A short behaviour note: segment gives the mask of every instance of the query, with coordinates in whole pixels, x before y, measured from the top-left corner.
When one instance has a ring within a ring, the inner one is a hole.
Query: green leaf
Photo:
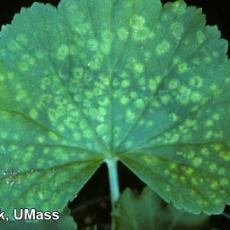
[[[0,130],[0,152],[1,156],[0,175],[0,196],[1,208],[9,214],[13,207],[35,207],[39,210],[62,210],[68,201],[74,197],[103,161],[113,158],[120,160],[151,188],[167,201],[171,201],[177,207],[196,213],[204,212],[208,214],[222,212],[224,205],[230,203],[230,173],[229,169],[230,155],[230,108],[229,104],[230,92],[230,63],[226,56],[227,42],[220,39],[220,34],[216,27],[205,26],[205,18],[200,11],[194,7],[188,7],[181,1],[162,6],[159,0],[132,0],[128,1],[114,0],[62,0],[57,9],[49,5],[35,3],[30,9],[23,9],[20,14],[15,16],[12,25],[3,26],[0,38]]]
[[[198,215],[198,216],[176,209],[169,205],[165,205],[162,201],[157,195],[147,188],[145,188],[140,195],[135,194],[134,192],[129,189],[126,189],[121,196],[116,208],[113,213],[113,216],[116,227],[120,230],[127,230],[131,229],[136,230],[143,230],[147,229],[160,230],[164,229],[167,230],[182,230],[203,229],[201,230],[210,229],[210,227],[207,223],[208,221],[208,216],[204,215]]]
[[[61,230],[65,229],[66,230],[75,230],[77,229],[76,224],[71,216],[60,216],[62,217],[58,220],[54,221],[46,221],[30,222],[20,221],[0,222],[0,228],[6,230],[16,230],[14,229],[23,230],[32,230],[30,229],[37,230],[48,230],[52,229]]]

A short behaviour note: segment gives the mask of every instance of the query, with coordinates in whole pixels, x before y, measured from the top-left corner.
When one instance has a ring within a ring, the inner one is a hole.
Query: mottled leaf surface
[[[0,175],[0,199],[2,209],[11,211],[12,207],[35,207],[41,210],[53,209],[62,210],[68,200],[73,198],[104,160],[111,158],[116,158],[121,161],[149,186],[167,201],[171,201],[178,207],[193,212],[218,213],[222,211],[225,203],[230,203],[230,173],[229,169],[230,157],[230,108],[229,104],[230,92],[230,63],[226,56],[227,42],[220,39],[220,34],[216,27],[205,26],[205,18],[199,9],[188,7],[181,1],[162,6],[159,0],[132,0],[128,1],[114,0],[62,0],[57,8],[47,5],[35,4],[29,9],[23,9],[20,14],[16,15],[11,25],[3,26],[0,38],[0,129],[0,152],[1,156]]]
[[[123,193],[114,211],[113,212],[113,216],[116,227],[120,230],[150,230],[148,229],[157,230],[197,230],[206,230],[210,229],[210,225],[208,222],[208,216],[204,215],[194,215],[181,210],[177,210],[170,205],[166,205],[158,196],[149,189],[145,188],[141,194],[137,194],[130,190],[131,189],[126,189]]]

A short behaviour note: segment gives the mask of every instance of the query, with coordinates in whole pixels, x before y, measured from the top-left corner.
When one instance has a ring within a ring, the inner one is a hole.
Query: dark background
[[[89,216],[88,221],[95,221],[108,222],[110,217],[109,216],[109,212],[110,206],[105,202],[109,203],[109,191],[106,166],[102,165],[96,173],[84,187],[78,196],[78,198],[70,203],[69,206],[72,210],[74,217],[75,215],[76,207],[82,207],[84,215],[84,211],[85,203],[92,201],[91,203],[97,202],[97,199],[101,199],[104,200],[104,206],[97,208],[96,213],[100,208],[101,215],[96,217]],[[225,0],[204,1],[198,0],[186,0],[186,4],[201,7],[206,15],[207,20],[207,24],[212,25],[217,25],[222,34],[222,38],[230,41],[230,7],[228,6],[229,2]],[[19,12],[22,7],[29,7],[35,0],[0,0],[0,26],[4,24],[10,23],[14,15]],[[121,189],[122,191],[125,187],[129,187],[139,191],[143,188],[144,184],[131,172],[122,165],[120,163],[119,168],[119,172]],[[226,230],[230,230],[230,220],[222,215],[217,216],[213,216],[211,220],[213,224],[217,229]],[[35,2],[51,3],[57,7],[58,0],[39,0]],[[230,210],[228,206],[224,212],[230,214]],[[81,217],[75,217],[78,222],[82,222]],[[89,210],[85,210],[86,213],[84,218],[88,219],[87,218]],[[163,3],[168,2],[167,0],[162,0]]]

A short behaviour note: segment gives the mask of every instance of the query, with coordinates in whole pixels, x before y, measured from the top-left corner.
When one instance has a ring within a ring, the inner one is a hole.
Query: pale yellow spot
[[[121,104],[125,105],[128,104],[129,100],[129,98],[123,95],[120,99]]]
[[[57,59],[61,61],[65,59],[68,55],[69,53],[69,49],[67,45],[65,44],[63,44],[58,48],[57,53]]]
[[[199,184],[197,179],[196,178],[192,178],[191,181],[193,185],[198,185]]]
[[[166,176],[170,175],[170,172],[167,168],[165,171],[164,169],[164,173]]]
[[[101,124],[97,126],[96,129],[97,133],[100,135],[101,135],[105,132],[106,128],[105,124]]]
[[[207,127],[210,127],[214,125],[214,122],[211,120],[207,120],[205,123],[206,128]]]
[[[193,92],[191,95],[191,101],[195,103],[201,101],[202,97],[198,92]]]
[[[128,80],[122,80],[121,85],[121,87],[126,88],[130,86],[130,81]]]
[[[196,121],[191,119],[186,119],[185,123],[184,123],[186,127],[194,127],[196,125]]]
[[[91,138],[92,136],[93,135],[91,130],[85,129],[83,131],[83,136],[86,138]],[[98,133],[101,134],[103,133]],[[98,128],[98,127],[97,126],[97,128]]]
[[[135,63],[134,66],[134,71],[139,74],[142,73],[143,73],[144,69],[144,68],[143,64],[139,63]]]
[[[154,38],[155,34],[146,26],[146,22],[144,18],[141,16],[135,15],[130,21],[130,25],[132,29],[133,39],[137,41],[143,41],[149,38]]]
[[[129,32],[123,27],[121,27],[118,31],[118,36],[120,40],[124,41],[128,38]]]
[[[215,134],[211,131],[207,131],[204,136],[205,139],[209,139],[214,136],[212,135]]]
[[[162,95],[160,98],[161,102],[165,105],[169,103],[168,102],[170,101],[170,96],[168,95]]]
[[[152,127],[156,124],[152,121],[148,121],[146,124],[147,127]]]
[[[154,78],[149,80],[148,86],[151,91],[155,92],[158,87],[160,82],[161,82],[161,76],[155,76]]]
[[[219,169],[218,173],[219,171],[219,174],[224,175],[226,171],[224,168],[220,168],[222,169]]]
[[[16,37],[16,41],[22,44],[23,45],[27,45],[28,41],[28,39],[26,35],[21,33],[22,34],[20,34]]]
[[[176,133],[172,135],[169,137],[169,143],[174,143],[178,141],[180,136],[178,136],[180,135]]]
[[[4,139],[6,139],[8,135],[7,136],[7,132],[3,131],[5,132],[1,131],[0,136]]]
[[[176,169],[177,168],[177,164],[175,163],[170,163],[169,168],[172,169]]]
[[[203,79],[199,76],[195,76],[193,77],[189,80],[189,84],[192,86],[199,88],[203,85]]]
[[[184,86],[181,86],[179,89],[179,95],[178,93],[177,98],[181,104],[188,104],[191,98],[191,89]]]
[[[74,140],[79,141],[81,139],[81,135],[77,132],[75,132],[73,136],[74,138]]]
[[[187,72],[189,69],[188,65],[186,64],[188,63],[182,63],[178,65],[178,73],[182,74],[183,73]]]
[[[215,198],[214,201],[214,203],[219,204],[223,201],[222,200],[218,198]]]
[[[211,163],[213,164],[210,164],[209,168],[211,171],[215,171],[217,169],[217,165],[215,163]]]
[[[175,22],[170,26],[170,30],[173,36],[178,40],[179,40],[181,36],[184,31],[184,27],[182,23],[176,22]]]
[[[197,157],[195,158],[194,158],[192,162],[194,166],[198,167],[199,166],[201,165],[203,161],[202,158]]]
[[[176,155],[181,156],[185,155],[184,154],[183,152],[176,152]]]
[[[177,80],[173,79],[169,81],[168,85],[169,89],[172,89],[173,90],[177,88],[179,84],[179,82]]]
[[[58,140],[58,136],[53,132],[49,132],[49,137],[53,140]]]
[[[45,138],[43,136],[39,136],[38,138],[37,136],[37,141],[40,143],[44,143],[45,142]]]
[[[88,65],[90,69],[94,70],[98,70],[100,68],[101,64],[102,57],[99,55],[95,56],[94,56],[92,60],[89,61],[87,65]]]
[[[36,119],[38,117],[38,113],[36,109],[32,109],[29,114],[30,114],[30,117],[34,119]]]
[[[218,120],[220,120],[220,114],[216,113],[214,114],[213,115],[213,119],[217,121]]]
[[[217,85],[213,84],[211,84],[209,88],[210,88],[211,91],[216,91],[218,89]]]
[[[26,91],[22,90],[18,90],[17,92],[16,99],[17,101],[21,101],[27,97],[27,95]]]
[[[191,175],[193,174],[194,170],[191,168],[187,168],[185,171],[186,174]]]
[[[136,99],[138,95],[137,94],[137,93],[133,91],[130,93],[130,97],[133,99]]]
[[[143,156],[142,158],[145,163],[150,164],[152,163],[152,158],[149,156]]]
[[[171,190],[170,186],[168,185],[166,185],[165,190],[166,192],[170,192]]]
[[[135,104],[136,107],[140,109],[144,107],[145,103],[144,105],[144,100],[140,99],[137,99],[134,104]]]
[[[218,182],[216,181],[214,181],[212,182],[210,187],[213,189],[219,188],[218,187]]]
[[[164,40],[157,45],[155,50],[157,55],[161,56],[162,55],[168,52],[169,52],[170,48],[170,43],[166,40]]]
[[[113,38],[113,34],[108,30],[105,30],[102,34],[102,41],[103,41],[100,46],[102,52],[107,55],[108,54],[110,53],[112,42]]]
[[[145,24],[146,23],[144,18],[141,16],[136,15],[134,16],[133,16],[130,22],[131,25],[134,30],[137,30],[143,27]]]
[[[57,128],[60,132],[64,132],[65,131],[65,127],[62,125],[58,125]]]
[[[180,63],[180,59],[178,57],[174,57],[172,62],[175,66],[176,65]]]
[[[173,6],[173,10],[177,15],[181,15],[185,14],[186,10],[186,8],[184,2],[179,1],[175,1],[177,2],[174,2],[172,6]]]
[[[196,36],[198,44],[202,44],[204,42],[205,38],[205,33],[204,35],[203,31],[198,31],[196,34]]]
[[[209,152],[207,147],[206,149],[205,147],[201,149],[201,152],[203,156],[209,156]]]
[[[134,121],[135,117],[135,113],[130,110],[127,110],[126,112],[126,116],[127,120],[131,122],[132,121]]]
[[[229,179],[223,178],[220,180],[220,184],[223,186],[229,185],[230,183],[228,180]]]
[[[230,152],[228,151],[221,151],[219,155],[220,155],[220,157],[226,161],[230,161]]]
[[[95,51],[98,49],[98,41],[94,39],[90,39],[88,42],[88,46],[90,50]]]
[[[170,120],[174,121],[174,122],[178,120],[179,117],[174,113],[170,113],[169,116]]]

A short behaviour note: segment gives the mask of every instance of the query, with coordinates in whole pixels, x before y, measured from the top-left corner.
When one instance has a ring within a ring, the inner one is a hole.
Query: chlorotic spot
[[[179,82],[177,80],[173,79],[169,81],[168,85],[169,89],[172,89],[173,90],[177,88],[179,84]]]
[[[139,74],[142,73],[143,73],[144,69],[144,68],[143,64],[139,63],[135,63],[134,66],[134,71]]]
[[[121,104],[125,105],[128,104],[129,100],[129,98],[128,97],[123,95],[120,99]]]
[[[198,92],[193,92],[191,95],[191,101],[195,103],[201,101],[202,97]]]
[[[94,39],[90,39],[88,42],[88,46],[90,50],[95,51],[98,49],[98,41]]]
[[[187,168],[185,171],[187,175],[192,175],[194,171],[192,168]]]
[[[38,117],[38,113],[36,109],[32,109],[29,114],[30,114],[31,118],[36,119]]]
[[[161,83],[161,77],[159,76],[155,76],[154,78],[149,80],[149,82],[148,86],[151,91],[156,92],[154,91],[158,88],[160,81]]]
[[[170,48],[171,47],[169,42],[166,40],[161,41],[158,45],[157,45],[155,50],[157,55],[161,56],[162,55],[168,52],[169,52]]]
[[[135,114],[132,110],[128,110],[127,109],[126,114],[127,121],[132,122],[133,122],[135,118]]]
[[[161,102],[166,105],[170,100],[170,96],[166,94],[167,95],[162,95],[160,98]]]
[[[220,184],[223,186],[225,186],[229,184],[229,183],[228,179],[224,178],[223,177],[220,181]]]
[[[178,65],[178,73],[182,74],[183,73],[188,71],[189,69],[188,65],[186,64],[188,63],[182,63]]]
[[[129,32],[123,27],[121,27],[118,31],[118,36],[120,40],[124,41],[128,38]]]
[[[174,113],[170,113],[169,115],[169,119],[173,121],[174,122],[178,120],[178,116]]]
[[[184,30],[184,28],[183,24],[178,22],[175,22],[170,26],[170,30],[173,36],[178,40],[180,39],[182,34],[183,34]]]
[[[196,167],[201,165],[203,161],[202,158],[197,157],[195,158],[194,158],[192,162],[195,167],[196,165]]]
[[[209,165],[209,169],[212,171],[215,171],[217,169],[217,165],[214,163],[213,163]]]
[[[202,44],[203,43],[205,39],[205,35],[202,31],[198,31],[196,34],[196,36],[198,44]]]
[[[121,87],[126,88],[130,86],[130,82],[127,78],[127,80],[123,80],[121,83]]]
[[[58,48],[57,53],[57,59],[61,61],[65,59],[68,55],[69,53],[69,49],[67,45],[65,44],[63,44]]]
[[[140,109],[144,107],[145,105],[144,100],[142,99],[137,99],[134,104],[135,104],[136,107]]]
[[[16,37],[16,41],[22,44],[23,45],[27,45],[28,41],[28,39],[26,35],[21,33],[22,34],[20,34]]]
[[[217,189],[218,187],[218,182],[217,181],[213,181],[213,183],[212,181],[210,187],[213,189]]]

